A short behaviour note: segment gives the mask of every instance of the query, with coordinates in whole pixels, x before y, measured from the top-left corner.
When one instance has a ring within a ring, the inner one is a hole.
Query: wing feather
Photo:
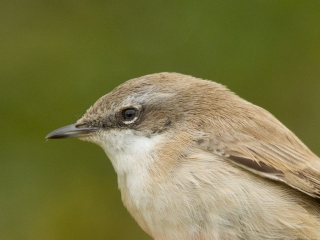
[[[270,113],[263,109],[247,102],[242,102],[242,104],[234,107],[237,112],[232,119],[226,117],[226,114],[219,113],[210,120],[211,129],[207,129],[206,133],[197,142],[208,151],[214,152],[215,154],[220,153],[227,159],[248,170],[264,177],[283,182],[290,186],[316,198],[320,198],[320,159],[311,151],[288,129]]]
[[[233,155],[229,155],[228,159],[235,161],[236,158],[240,158],[244,159],[243,156],[247,156],[250,158],[245,161],[236,161],[237,164],[259,175],[283,182],[294,188],[299,190],[313,197],[320,198],[320,181],[319,166],[320,160],[315,156],[306,156],[294,150],[287,147],[278,146],[264,142],[260,143],[256,141],[251,148],[241,148],[237,151],[232,151]],[[310,162],[314,162],[314,167],[310,167]],[[257,164],[253,166],[253,162]]]

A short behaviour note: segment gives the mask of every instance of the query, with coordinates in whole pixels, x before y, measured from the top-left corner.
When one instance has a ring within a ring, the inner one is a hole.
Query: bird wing
[[[220,116],[213,121],[215,131],[210,134],[206,141],[202,139],[198,144],[206,146],[206,150],[219,154],[226,159],[243,168],[254,173],[267,178],[282,182],[304,193],[316,198],[320,198],[320,159],[312,152],[288,129],[272,115],[264,109],[252,105],[254,108],[242,114],[240,113],[231,120]]]
[[[226,158],[238,165],[256,174],[275,180],[280,181],[313,197],[320,198],[320,170],[319,166],[320,160],[315,156],[311,156],[302,152],[300,152],[289,146],[259,140],[255,139],[250,145],[243,145],[239,148],[229,149],[231,151],[226,151]],[[315,166],[310,166],[313,162]]]

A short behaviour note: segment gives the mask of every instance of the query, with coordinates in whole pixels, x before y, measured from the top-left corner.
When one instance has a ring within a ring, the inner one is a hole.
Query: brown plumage
[[[320,159],[314,154],[288,129],[267,111],[242,99],[220,84],[176,73],[160,73],[129,80],[101,98],[93,105],[71,130],[64,128],[49,134],[47,138],[59,138],[71,136],[77,136],[84,140],[95,142],[103,148],[110,159],[118,175],[119,186],[124,204],[142,228],[156,239],[272,239],[320,239]]]

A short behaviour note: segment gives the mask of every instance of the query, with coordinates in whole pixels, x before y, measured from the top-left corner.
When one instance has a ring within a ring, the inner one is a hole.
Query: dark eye
[[[133,122],[136,118],[137,114],[137,110],[133,108],[129,108],[122,111],[122,116],[123,120],[125,123],[129,123]]]

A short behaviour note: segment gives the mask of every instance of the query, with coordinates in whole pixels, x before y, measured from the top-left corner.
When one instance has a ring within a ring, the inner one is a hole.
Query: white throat
[[[154,150],[156,146],[161,140],[161,136],[146,137],[141,135],[135,134],[134,130],[126,129],[121,129],[119,130],[110,130],[107,132],[103,132],[90,138],[90,142],[91,141],[97,144],[102,147],[114,166],[114,168],[118,175],[139,174],[143,173],[141,171],[147,170],[150,163],[153,162],[155,152]]]
[[[121,191],[127,191],[128,194],[138,207],[146,192],[144,187],[150,183],[150,165],[156,160],[155,151],[156,146],[162,141],[162,136],[158,135],[152,137],[148,137],[136,134],[133,130],[123,129],[111,130],[105,132],[101,132],[98,134],[86,139],[97,144],[102,147],[113,165],[118,177],[118,184]]]

